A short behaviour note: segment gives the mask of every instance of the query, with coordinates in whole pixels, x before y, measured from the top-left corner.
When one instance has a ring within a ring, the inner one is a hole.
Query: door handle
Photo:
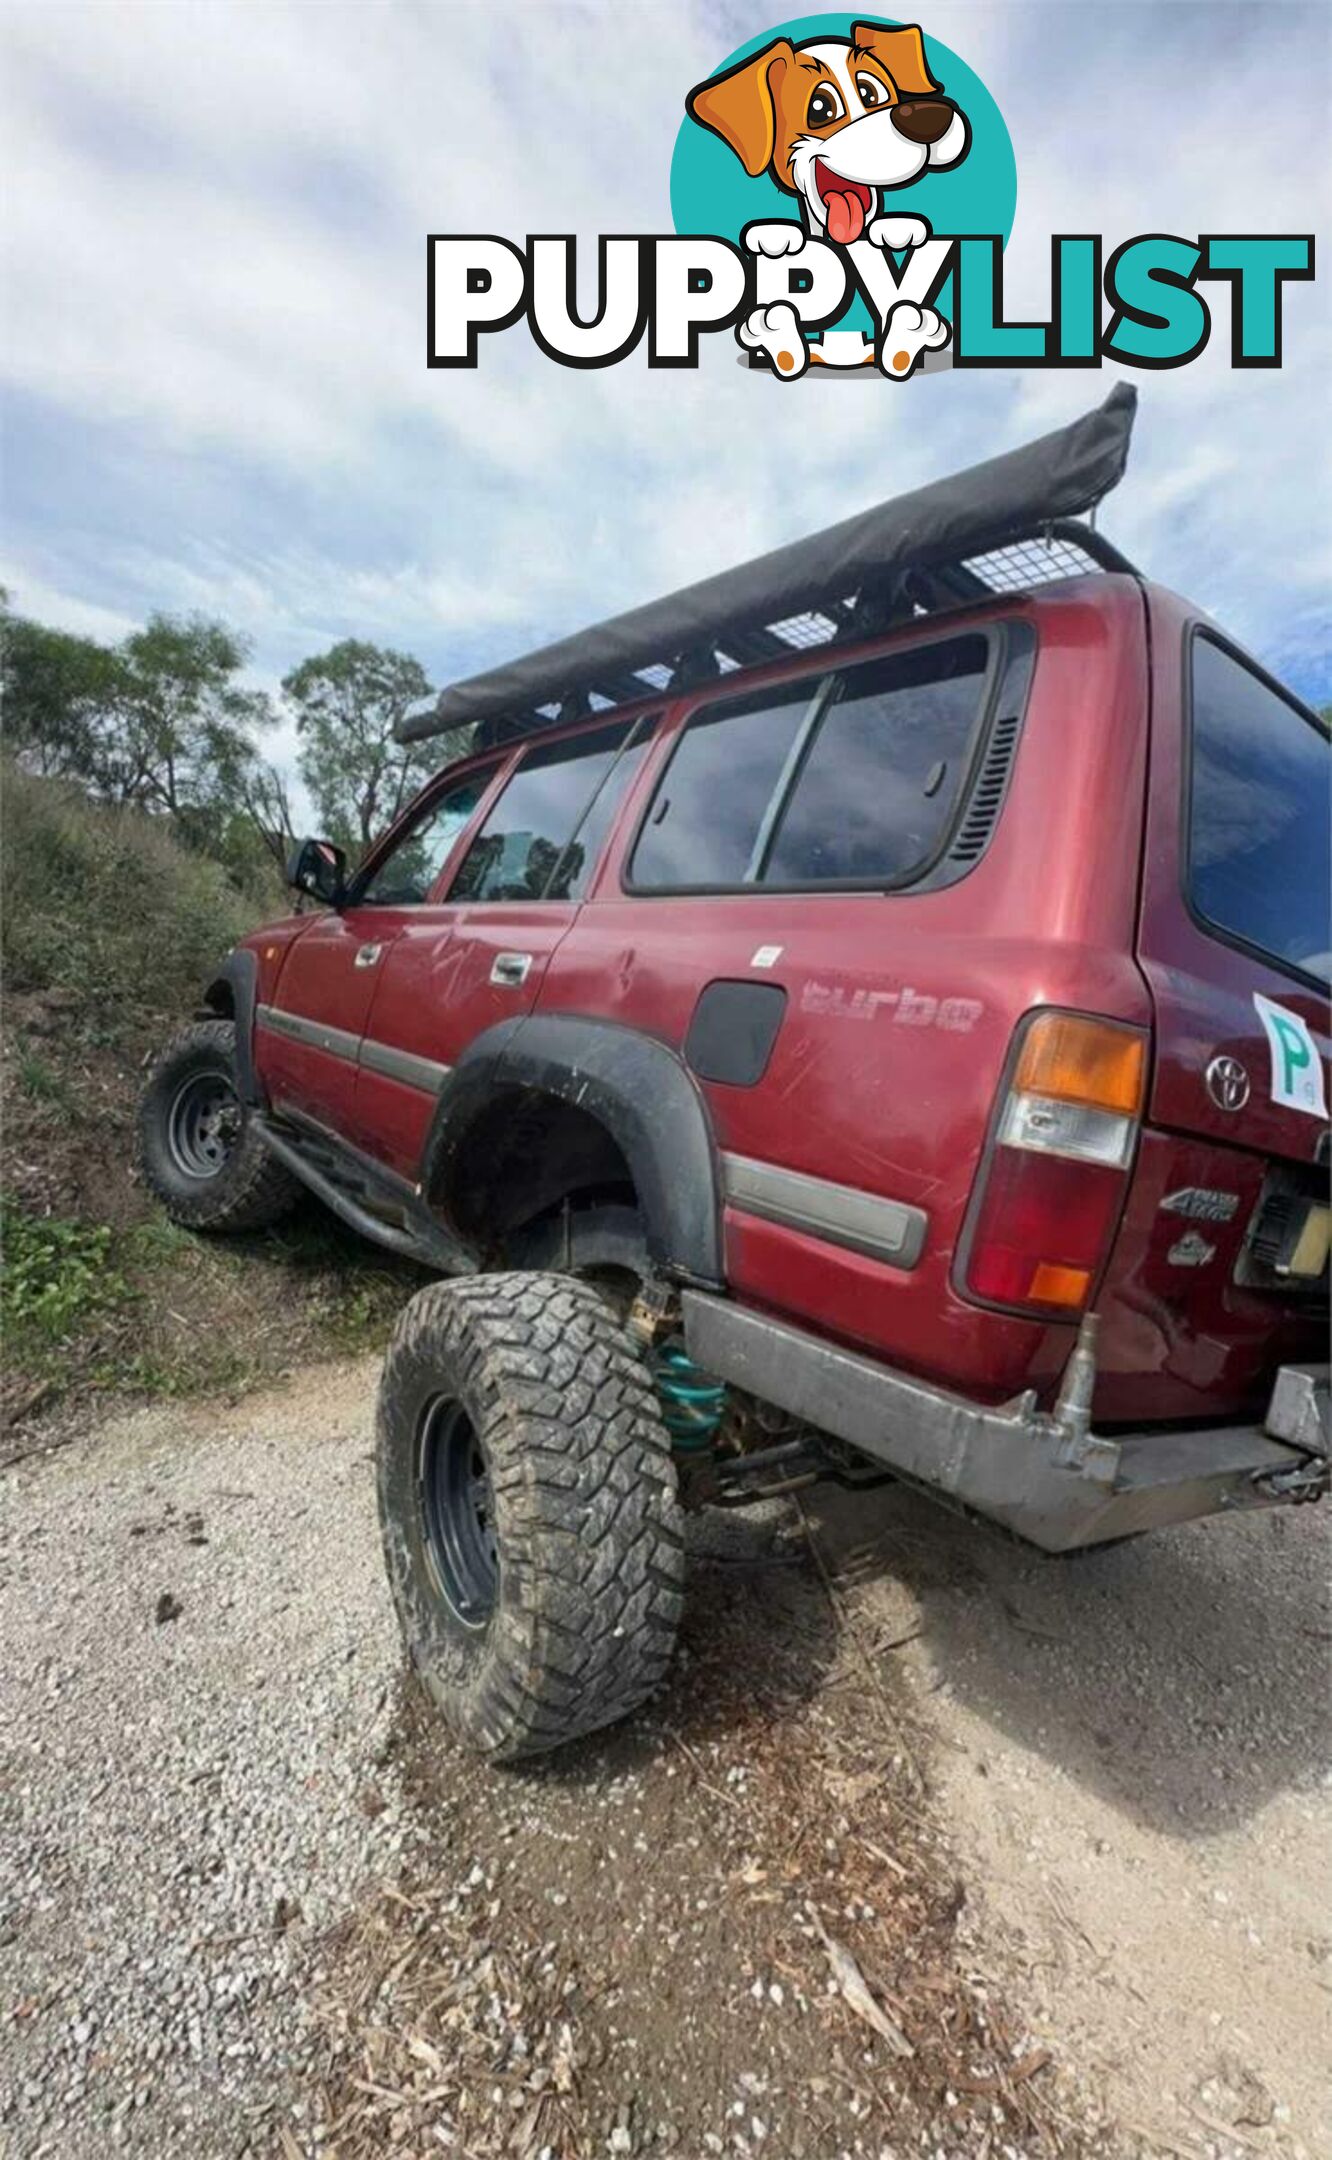
[[[368,943],[360,946],[355,955],[354,966],[359,969],[373,967],[381,956],[383,948],[381,943]]]
[[[490,973],[490,981],[492,985],[503,987],[519,987],[524,983],[531,967],[532,955],[527,953],[501,952],[494,959]]]

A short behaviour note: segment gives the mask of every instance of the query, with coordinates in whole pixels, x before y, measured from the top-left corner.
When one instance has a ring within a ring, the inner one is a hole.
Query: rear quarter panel
[[[999,1400],[1029,1384],[1048,1390],[1066,1359],[1072,1330],[993,1314],[964,1301],[952,1287],[953,1258],[1014,1027],[1029,1007],[1050,1003],[1145,1024],[1149,1001],[1132,956],[1146,764],[1146,660],[1141,594],[1131,579],[1078,580],[1009,611],[1035,624],[1038,652],[1023,733],[1003,813],[985,856],[959,883],[933,892],[784,894],[768,891],[696,897],[628,895],[621,883],[633,830],[688,707],[677,706],[624,814],[590,900],[549,966],[540,1008],[593,1014],[645,1029],[680,1048],[702,987],[719,977],[781,984],[788,996],[785,1016],[763,1079],[750,1088],[704,1083],[720,1148],[922,1208],[929,1219],[925,1247],[914,1270],[892,1267],[728,1207],[725,1224],[728,1277],[734,1294],[984,1400]],[[778,947],[775,964],[755,971],[756,952]]]

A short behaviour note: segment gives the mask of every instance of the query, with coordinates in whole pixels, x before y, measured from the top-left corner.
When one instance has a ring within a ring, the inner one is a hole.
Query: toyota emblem
[[[1214,1102],[1219,1108],[1228,1112],[1239,1112],[1249,1100],[1250,1082],[1246,1069],[1239,1061],[1229,1056],[1216,1056],[1207,1066],[1205,1076],[1207,1089]]]

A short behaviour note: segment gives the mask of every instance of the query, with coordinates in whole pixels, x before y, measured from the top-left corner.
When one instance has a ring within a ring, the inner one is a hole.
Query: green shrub
[[[0,786],[0,949],[7,991],[62,989],[76,993],[83,1022],[109,1039],[132,1040],[150,1018],[188,1014],[217,959],[246,931],[274,909],[274,892],[238,890],[218,864],[182,846],[165,822],[133,810],[94,804],[76,786],[29,775],[6,761]]]
[[[41,1366],[62,1346],[81,1336],[98,1316],[121,1306],[131,1294],[127,1280],[111,1262],[112,1232],[109,1226],[35,1217],[6,1204],[0,1207],[0,1326],[9,1356],[21,1364]]]

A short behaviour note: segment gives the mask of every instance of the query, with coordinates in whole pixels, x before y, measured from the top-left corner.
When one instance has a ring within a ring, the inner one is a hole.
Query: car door
[[[257,1069],[275,1110],[308,1116],[355,1143],[361,1141],[357,1080],[379,974],[392,947],[408,928],[433,944],[448,940],[453,916],[430,902],[453,852],[472,822],[495,772],[493,767],[423,797],[385,849],[371,856],[366,872],[353,879],[346,907],[317,918],[290,946],[271,1003],[260,1008],[256,1038]]]
[[[401,1174],[416,1175],[444,1073],[487,1028],[534,1007],[550,957],[574,925],[584,889],[646,741],[647,726],[620,723],[529,745],[488,808],[451,877],[446,900],[418,919],[407,920],[380,962],[357,1082],[357,1121],[366,1147]]]

